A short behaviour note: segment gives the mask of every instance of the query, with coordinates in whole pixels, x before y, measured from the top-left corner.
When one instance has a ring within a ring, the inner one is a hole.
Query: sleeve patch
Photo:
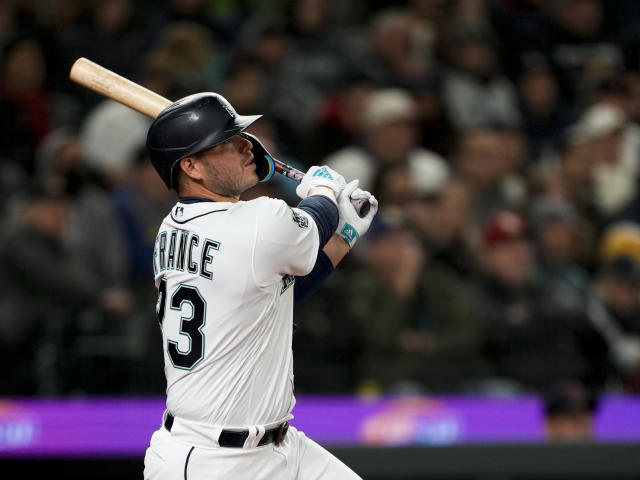
[[[292,220],[302,229],[308,228],[309,226],[308,218],[304,215],[292,209],[291,208]]]
[[[281,295],[290,287],[295,283],[295,278],[293,275],[287,274],[282,277],[281,284],[281,289],[280,293]]]

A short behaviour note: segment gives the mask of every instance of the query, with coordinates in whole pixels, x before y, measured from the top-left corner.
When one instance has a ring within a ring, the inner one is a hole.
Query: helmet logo
[[[231,105],[227,102],[223,100],[220,100],[220,102],[221,106],[225,109],[230,116],[231,118],[235,118],[237,114]]]

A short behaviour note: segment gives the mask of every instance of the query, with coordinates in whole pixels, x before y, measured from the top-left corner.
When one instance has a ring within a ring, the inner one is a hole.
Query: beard
[[[232,169],[225,165],[216,165],[212,163],[208,163],[206,167],[208,174],[209,181],[206,187],[211,191],[217,194],[227,197],[238,197],[247,190],[253,187],[257,182],[257,175],[255,179],[248,178],[243,169]]]

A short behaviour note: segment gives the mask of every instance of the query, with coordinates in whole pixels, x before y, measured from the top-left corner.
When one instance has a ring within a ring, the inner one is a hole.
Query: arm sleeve
[[[320,249],[324,247],[338,227],[339,214],[337,205],[329,198],[323,195],[313,195],[304,199],[299,203],[298,208],[309,214],[313,219],[317,226],[320,240]]]
[[[294,304],[298,304],[303,302],[316,291],[320,284],[332,273],[334,269],[331,261],[324,251],[319,250],[317,260],[312,271],[307,276],[297,276],[295,280],[294,289]]]
[[[313,195],[301,201],[298,206],[299,209],[304,211],[312,217],[317,225],[320,245],[316,262],[311,272],[304,276],[297,276],[294,288],[294,303],[297,304],[301,303],[314,293],[322,282],[330,275],[333,270],[333,266],[330,259],[322,249],[331,237],[337,228],[339,217],[337,205],[332,200],[325,196],[321,195]]]

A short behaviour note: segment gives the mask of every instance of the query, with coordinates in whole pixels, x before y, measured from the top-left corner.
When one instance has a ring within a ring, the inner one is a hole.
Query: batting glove
[[[304,176],[301,182],[296,189],[296,193],[300,198],[305,199],[308,195],[309,190],[318,186],[325,186],[331,188],[337,197],[344,188],[346,183],[344,177],[332,169],[326,166],[311,166]]]
[[[378,201],[370,192],[361,190],[358,186],[359,180],[356,179],[346,185],[338,198],[339,218],[339,224],[336,233],[341,236],[349,245],[352,248],[360,236],[365,234],[369,227],[378,209]],[[369,200],[371,206],[369,211],[364,217],[360,217],[351,200]]]

